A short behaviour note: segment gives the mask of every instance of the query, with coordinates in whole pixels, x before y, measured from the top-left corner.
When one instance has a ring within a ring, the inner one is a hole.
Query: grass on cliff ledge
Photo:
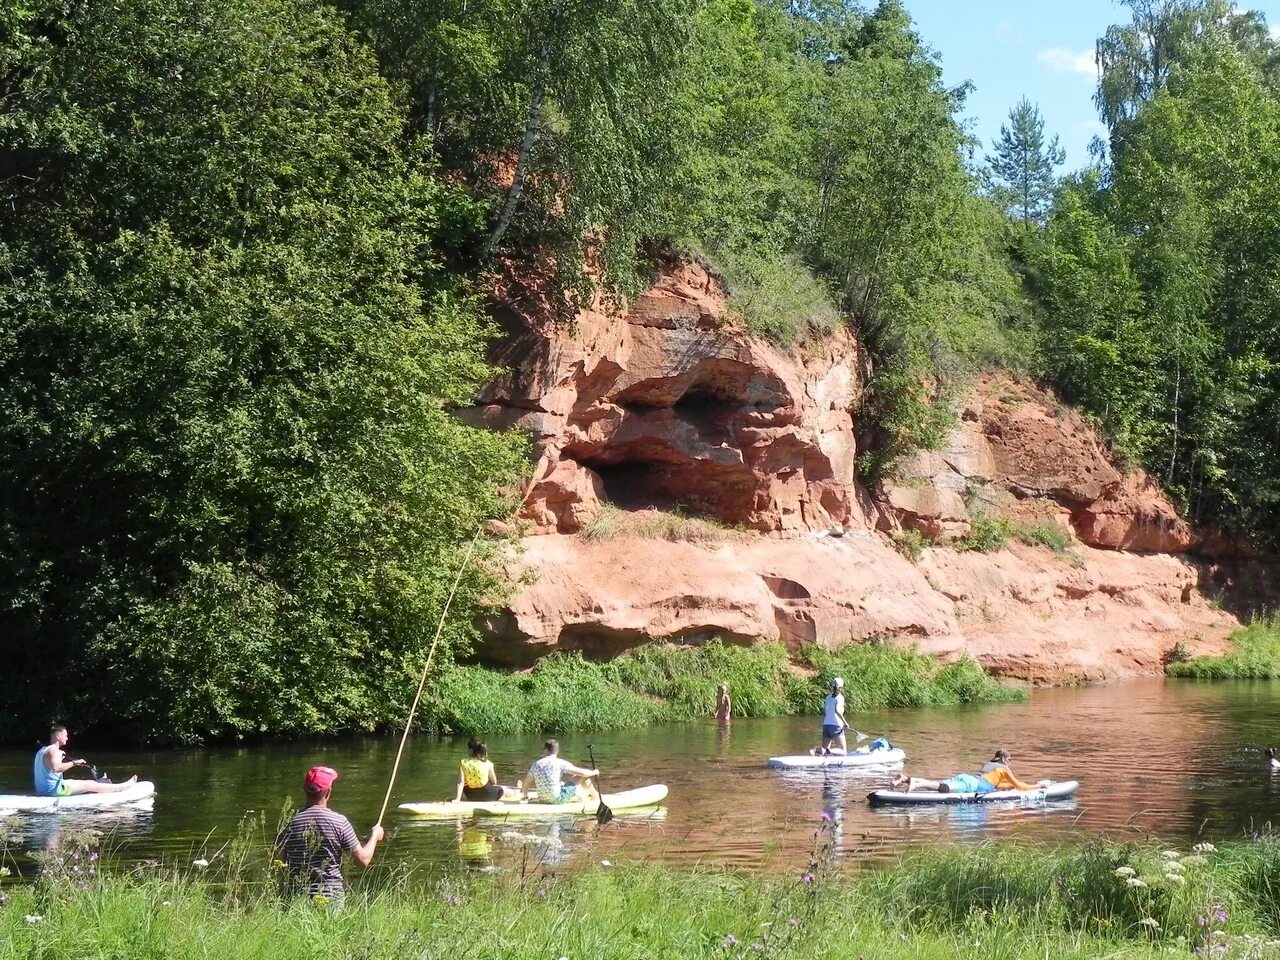
[[[810,865],[804,872],[745,875],[717,869],[682,871],[649,864],[593,867],[580,874],[503,873],[429,879],[425,876],[359,877],[342,910],[325,910],[300,901],[285,909],[276,898],[273,871],[258,860],[219,861],[206,873],[172,865],[84,876],[82,848],[64,844],[33,885],[10,888],[0,906],[0,956],[52,960],[163,958],[167,960],[332,958],[336,960],[452,960],[456,958],[606,960],[741,960],[763,956],[780,960],[941,960],[945,958],[1129,958],[1212,957],[1224,960],[1275,958],[1280,934],[1280,845],[1273,840],[1191,849],[1100,842],[1058,850],[1011,843],[925,850],[884,868],[844,874],[835,859],[831,823],[817,824]]]
[[[1231,636],[1232,651],[1225,655],[1201,657],[1188,661],[1167,664],[1167,675],[1173,677],[1216,680],[1229,679],[1280,679],[1280,615],[1272,614],[1257,619]]]
[[[802,676],[779,643],[744,647],[713,641],[701,646],[659,644],[646,646],[602,664],[588,660],[575,653],[548,655],[527,673],[508,673],[480,666],[455,666],[442,675],[425,707],[424,725],[439,732],[464,735],[625,729],[706,718],[713,714],[717,683],[728,683],[737,717],[762,717],[818,713],[832,677],[844,676],[850,712],[885,707],[1011,702],[1025,699],[1025,690],[992,679],[971,659],[943,665],[933,657],[885,643],[849,646],[835,653],[808,646],[802,653],[802,664],[812,676]]]

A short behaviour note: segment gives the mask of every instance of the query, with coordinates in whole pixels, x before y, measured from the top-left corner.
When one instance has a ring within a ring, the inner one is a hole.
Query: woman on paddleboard
[[[460,761],[459,774],[454,802],[459,802],[465,797],[470,802],[494,802],[506,799],[517,800],[519,795],[519,786],[512,788],[499,785],[494,765],[488,758],[487,744],[473,736],[468,744],[469,756]]]
[[[831,690],[824,700],[824,716],[822,730],[823,743],[821,747],[810,750],[810,754],[815,756],[830,755],[847,755],[846,732],[848,725],[844,715],[845,701],[843,693],[844,682],[842,677],[835,677],[832,682]]]

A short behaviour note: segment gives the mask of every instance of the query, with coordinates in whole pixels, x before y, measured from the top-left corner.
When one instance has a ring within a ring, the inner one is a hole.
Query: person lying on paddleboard
[[[558,756],[559,744],[556,739],[547,739],[544,744],[544,755],[532,764],[525,779],[521,783],[521,801],[527,801],[530,780],[535,784],[538,802],[553,803],[566,803],[576,800],[590,800],[599,798],[599,793],[594,779],[599,777],[599,770],[578,767]]]
[[[75,767],[88,767],[87,761],[82,758],[73,760],[66,759],[65,750],[69,737],[67,727],[55,724],[50,730],[50,743],[35,753],[33,768],[35,793],[39,796],[52,797],[63,797],[79,794],[119,792],[134,787],[137,782],[137,775],[122,783],[111,783],[80,779],[65,779],[63,774]]]
[[[991,760],[985,763],[978,774],[958,774],[948,778],[936,780],[899,774],[892,779],[891,785],[895,790],[906,786],[906,792],[929,791],[944,793],[987,793],[999,790],[1032,790],[1049,782],[1044,780],[1036,784],[1025,783],[1014,776],[1009,766],[1011,757],[1008,751],[1002,748],[996,750]]]
[[[822,730],[823,743],[820,747],[811,749],[809,753],[814,756],[833,755],[847,755],[846,732],[848,725],[844,715],[845,701],[843,693],[844,682],[842,677],[835,677],[832,682],[831,691],[824,700],[824,716]]]
[[[460,802],[464,797],[470,802],[489,802],[517,799],[522,786],[520,782],[513,788],[499,785],[494,765],[488,758],[487,744],[473,736],[468,745],[470,755],[460,761],[457,789],[454,802]]]

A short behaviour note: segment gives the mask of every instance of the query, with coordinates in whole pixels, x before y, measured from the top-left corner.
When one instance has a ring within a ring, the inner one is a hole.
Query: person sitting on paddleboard
[[[831,691],[824,700],[824,716],[822,730],[823,746],[809,750],[810,755],[816,756],[829,755],[847,755],[846,731],[848,726],[844,715],[845,701],[843,693],[844,682],[842,677],[835,677],[832,682]]]
[[[122,783],[110,783],[79,779],[65,779],[63,774],[74,768],[89,766],[84,759],[67,760],[64,750],[69,739],[67,727],[55,724],[50,730],[50,743],[35,753],[33,769],[35,791],[38,796],[51,797],[62,797],[81,794],[118,792],[132,788],[137,782],[137,775]]]
[[[1008,765],[1011,757],[1007,750],[1000,748],[995,751],[992,759],[983,765],[979,774],[959,774],[939,780],[907,776],[903,774],[896,775],[891,782],[891,786],[896,789],[906,786],[906,792],[927,791],[983,794],[999,790],[1032,790],[1049,781],[1042,781],[1038,784],[1028,784],[1016,778]]]
[[[558,756],[559,744],[556,739],[547,739],[544,744],[544,755],[532,764],[521,786],[521,801],[528,800],[528,786],[531,779],[536,786],[538,802],[551,803],[565,803],[578,799],[598,799],[599,795],[595,782],[600,770],[580,768]],[[579,782],[587,795],[579,797]]]
[[[517,799],[521,784],[514,788],[499,785],[494,765],[488,758],[487,744],[474,737],[468,742],[469,756],[460,761],[457,791],[454,802],[460,801],[464,797],[471,802],[489,802]]]

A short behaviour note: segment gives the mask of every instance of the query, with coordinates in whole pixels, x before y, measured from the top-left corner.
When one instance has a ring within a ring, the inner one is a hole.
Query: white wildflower
[[[1206,858],[1202,856],[1193,854],[1180,861],[1180,865],[1184,867],[1197,866],[1202,865],[1207,862]]]
[[[1153,930],[1158,930],[1160,926],[1157,920],[1151,917],[1143,917],[1138,923]]]
[[[1130,877],[1134,876],[1136,872],[1132,867],[1126,866],[1122,866],[1115,869],[1114,874],[1119,877]]]
[[[1168,860],[1178,860],[1182,854],[1175,850],[1166,850],[1162,852],[1162,857]]]
[[[609,860],[605,859],[600,861],[600,865],[604,867],[610,867],[613,865]]]
[[[1165,879],[1177,884],[1183,884],[1186,882],[1184,876],[1177,873],[1169,872],[1164,875]]]
[[[1126,882],[1129,887],[1134,888],[1144,888],[1148,885],[1144,881],[1136,877],[1129,877]]]
[[[201,870],[206,869],[209,865],[209,861],[205,859],[201,858],[193,861],[193,866]]]
[[[34,925],[43,922],[44,918],[42,915],[25,915],[24,919],[27,924]]]
[[[1215,852],[1216,848],[1214,844],[1207,842],[1202,842],[1196,844],[1193,848],[1193,852],[1202,854]]]

